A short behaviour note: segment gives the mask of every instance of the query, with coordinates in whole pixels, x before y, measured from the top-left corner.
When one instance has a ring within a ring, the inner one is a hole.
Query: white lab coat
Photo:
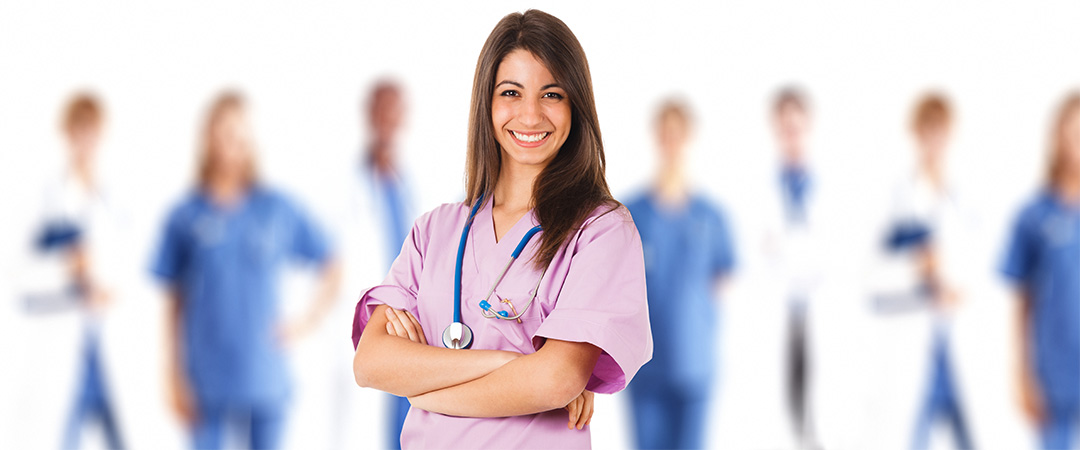
[[[726,303],[725,342],[727,362],[724,366],[726,387],[742,385],[754,388],[753,403],[740,408],[739,429],[749,425],[759,429],[745,431],[754,444],[766,447],[797,448],[788,403],[788,349],[790,310],[796,298],[805,304],[810,371],[807,388],[808,412],[818,421],[819,389],[827,340],[821,338],[822,332],[831,330],[835,325],[828,320],[828,308],[833,296],[830,286],[836,260],[841,254],[831,242],[835,217],[830,199],[834,197],[821,175],[811,167],[805,225],[788,226],[778,165],[772,165],[770,170],[760,173],[754,186],[745,186],[739,198],[733,198],[739,259],[739,279],[734,285]],[[819,428],[817,438],[829,447]],[[753,348],[752,354],[744,352],[739,348]],[[755,415],[752,421],[745,414]]]
[[[972,408],[964,391],[971,374],[965,368],[965,350],[959,348],[953,324],[963,316],[965,305],[969,306],[974,299],[970,296],[981,265],[974,258],[972,236],[977,226],[977,220],[960,191],[950,182],[939,193],[926,177],[912,171],[895,183],[886,228],[879,235],[880,248],[884,248],[884,241],[889,229],[899,223],[916,221],[930,228],[941,276],[946,284],[961,291],[960,307],[950,315],[945,315],[916,295],[906,295],[915,291],[921,281],[916,260],[910,252],[893,253],[882,250],[880,259],[873,271],[869,285],[869,308],[874,311],[872,343],[876,348],[873,363],[868,366],[879,381],[871,399],[872,441],[893,448],[905,448],[911,445],[916,422],[927,396],[934,328],[941,326],[949,336],[948,342],[954,381],[968,428],[972,432]]]
[[[73,405],[77,387],[82,380],[84,339],[88,333],[99,336],[99,354],[111,404],[121,433],[126,433],[117,391],[125,388],[116,381],[116,342],[111,338],[110,313],[122,293],[121,282],[128,247],[123,240],[127,220],[125,214],[116,205],[107,188],[99,187],[92,191],[86,189],[70,174],[64,173],[48,183],[44,190],[40,213],[27,240],[27,255],[20,271],[16,302],[24,318],[19,336],[23,350],[21,359],[11,366],[19,368],[15,404],[23,423],[11,428],[21,435],[13,438],[13,442],[39,443],[43,446],[59,446]],[[62,220],[75,225],[81,232],[80,239],[89,262],[90,276],[112,294],[113,303],[102,315],[90,311],[83,302],[70,294],[71,279],[67,252],[40,252],[35,248],[37,239],[46,224]],[[45,303],[52,305],[46,311],[39,308]]]
[[[392,244],[395,254],[399,250],[387,234],[387,206],[372,168],[366,164],[354,162],[330,181],[336,197],[324,205],[332,211],[324,216],[331,218],[329,228],[342,268],[343,277],[338,300],[317,337],[300,345],[307,346],[296,353],[296,358],[304,363],[330,368],[329,379],[321,372],[300,375],[299,384],[305,395],[297,397],[290,432],[286,437],[286,447],[349,448],[384,448],[389,408],[388,395],[376,390],[357,387],[353,376],[352,363],[354,351],[350,340],[354,310],[360,293],[366,288],[379,284],[389,271],[389,252]],[[405,226],[411,226],[415,216],[406,182],[402,182],[402,198],[405,211]]]

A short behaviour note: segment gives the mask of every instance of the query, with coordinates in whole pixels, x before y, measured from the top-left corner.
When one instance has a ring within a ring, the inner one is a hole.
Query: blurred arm
[[[1043,417],[1041,389],[1034,373],[1034,361],[1030,353],[1032,344],[1031,339],[1033,335],[1031,328],[1032,306],[1030,295],[1026,290],[1020,290],[1019,295],[1019,312],[1016,316],[1017,350],[1018,374],[1021,407],[1027,418],[1035,424],[1041,424]]]
[[[357,346],[353,364],[355,380],[359,386],[375,388],[396,395],[409,397],[467,382],[487,375],[520,355],[512,352],[489,350],[455,350],[423,344],[389,334],[387,330],[387,305],[378,305],[363,331]]]
[[[454,416],[473,417],[502,417],[532,414],[563,408],[582,394],[602,350],[592,344],[548,339],[542,348],[535,353],[520,357],[484,376],[469,382],[423,394],[409,397],[413,406],[427,411]]]
[[[331,260],[323,265],[319,275],[318,287],[314,299],[305,313],[298,321],[290,325],[283,331],[285,340],[290,341],[303,336],[315,329],[330,312],[335,304],[337,294],[340,288],[342,276],[341,264],[336,260]]]
[[[194,401],[190,389],[190,385],[184,370],[185,365],[183,359],[184,350],[182,346],[183,301],[182,297],[173,287],[167,292],[166,321],[166,369],[167,385],[170,390],[170,401],[175,412],[186,426],[194,423],[195,415]]]

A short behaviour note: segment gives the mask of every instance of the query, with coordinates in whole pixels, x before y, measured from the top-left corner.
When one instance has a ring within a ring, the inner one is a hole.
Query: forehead
[[[543,85],[553,83],[554,77],[543,62],[532,53],[524,49],[515,49],[506,55],[499,64],[496,73],[496,83],[508,80],[523,84],[527,87],[540,87],[538,86],[530,86],[530,82]]]

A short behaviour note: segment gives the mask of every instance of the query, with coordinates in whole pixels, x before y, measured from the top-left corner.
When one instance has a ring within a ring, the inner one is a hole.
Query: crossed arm
[[[500,417],[533,414],[566,407],[570,413],[569,427],[581,428],[591,420],[593,394],[584,388],[600,355],[600,349],[590,344],[549,339],[537,352],[528,355],[494,350],[455,350],[427,345],[421,325],[408,313],[381,305],[376,308],[359,341],[354,360],[354,373],[358,385],[378,389],[409,398],[414,407],[441,414],[471,417]]]

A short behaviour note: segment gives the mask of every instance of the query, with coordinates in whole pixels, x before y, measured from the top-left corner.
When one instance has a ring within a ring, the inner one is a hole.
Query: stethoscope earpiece
[[[473,339],[473,331],[462,322],[461,309],[461,290],[462,266],[468,234],[476,214],[485,202],[482,196],[472,208],[464,226],[460,240],[455,265],[455,287],[453,303],[453,321],[444,331],[442,338],[443,344],[446,348],[455,349],[466,349],[470,347]],[[533,236],[542,230],[540,226],[535,226],[526,233],[512,253],[510,259],[493,285],[483,303],[487,304],[492,294],[505,275],[510,266],[519,256]],[[535,299],[539,286],[539,279],[533,291],[532,298],[522,311],[513,316],[509,316],[505,311],[491,312],[490,305],[482,307],[484,316],[512,320],[518,320]],[[544,279],[542,272],[540,280]]]

